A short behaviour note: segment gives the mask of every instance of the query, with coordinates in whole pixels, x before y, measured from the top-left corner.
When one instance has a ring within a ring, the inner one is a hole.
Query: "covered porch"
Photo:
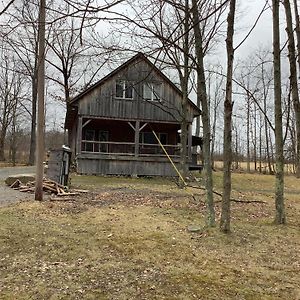
[[[132,121],[83,118],[79,122],[79,127],[77,139],[77,155],[92,153],[90,154],[112,155],[110,154],[143,157],[147,157],[151,156],[158,157],[165,157],[165,154],[152,131],[153,129],[169,155],[174,158],[179,158],[181,146],[179,132],[180,128],[180,124],[159,123],[149,123],[136,120]],[[188,155],[188,159],[191,159],[191,147],[192,143],[191,126],[189,126],[189,134],[187,150]]]
[[[175,172],[161,146],[158,142],[152,131],[154,131],[163,145],[168,154],[177,165],[180,160],[180,151],[181,147],[179,131],[180,129],[180,124],[172,123],[166,123],[148,122],[137,120],[115,120],[83,117],[79,117],[77,135],[76,155],[77,171],[84,174],[104,174],[143,175],[174,176]],[[191,125],[188,128],[189,133],[187,151],[187,159],[190,164],[192,158],[191,149],[192,142]]]

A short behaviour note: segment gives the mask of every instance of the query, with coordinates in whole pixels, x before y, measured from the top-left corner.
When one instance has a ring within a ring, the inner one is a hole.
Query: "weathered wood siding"
[[[77,158],[77,172],[81,174],[94,175],[126,175],[149,176],[176,176],[176,172],[170,162],[164,158],[141,158],[141,157],[137,160],[133,157],[121,157],[123,156],[114,157],[114,156],[102,158],[90,155],[82,155]],[[179,168],[179,163],[175,161],[175,163]]]
[[[167,82],[144,61],[140,60],[134,64],[130,65],[124,70],[120,72],[116,75],[103,82],[103,84],[83,96],[79,103],[79,107],[78,114],[85,116],[93,116],[106,118],[137,119],[147,121],[153,120],[157,122],[172,122],[177,123],[181,122],[182,101],[181,95]],[[132,100],[122,99],[115,98],[115,84],[116,80],[126,80],[134,83],[134,95]],[[144,82],[155,83],[159,83],[162,85],[161,94],[161,101],[148,101],[143,99],[143,86]],[[193,119],[192,107],[189,106],[188,113],[188,119],[191,123]]]

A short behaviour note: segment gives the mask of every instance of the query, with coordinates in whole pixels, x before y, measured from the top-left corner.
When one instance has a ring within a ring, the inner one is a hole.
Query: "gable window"
[[[126,99],[133,99],[133,88],[132,83],[128,82],[130,81],[123,80],[119,80],[117,81],[116,82],[116,96],[117,98]]]
[[[153,101],[157,101],[161,100],[161,84],[159,83],[144,83],[143,88],[143,98],[146,100]]]

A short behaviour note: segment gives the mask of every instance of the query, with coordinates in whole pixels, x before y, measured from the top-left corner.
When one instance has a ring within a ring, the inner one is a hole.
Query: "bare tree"
[[[45,20],[46,13],[45,4],[45,0],[41,0],[40,3],[39,17],[38,52],[38,115],[38,119],[36,151],[36,173],[35,196],[35,200],[43,201],[43,182],[44,168],[43,164],[45,152],[45,142],[44,138],[45,130],[45,92]]]
[[[38,54],[38,29],[36,21],[38,10],[36,5],[27,1],[22,1],[21,6],[15,6],[10,14],[11,21],[19,25],[17,27],[13,33],[6,37],[6,41],[15,54],[19,63],[17,66],[17,71],[22,74],[23,74],[29,78],[31,86],[31,97],[27,100],[29,103],[24,102],[24,106],[31,119],[31,127],[30,146],[28,162],[29,165],[34,165],[35,159],[36,135],[37,102],[37,76]]]
[[[220,228],[222,232],[227,233],[230,231],[230,208],[231,186],[231,174],[232,150],[232,109],[233,105],[232,98],[232,86],[233,68],[234,52],[233,43],[234,27],[235,17],[236,1],[234,0],[230,0],[230,6],[227,21],[228,25],[227,30],[227,37],[226,41],[227,51],[227,69],[226,90],[226,94],[224,104],[224,141],[223,148],[224,146],[223,155],[224,166],[223,169],[223,185],[222,208],[221,219],[220,224]]]
[[[288,54],[290,70],[290,81],[292,96],[293,107],[295,112],[296,124],[296,139],[297,143],[296,152],[296,176],[300,178],[300,107],[299,96],[297,76],[297,69],[296,56],[294,36],[293,29],[293,23],[291,10],[290,1],[288,0],[283,0],[284,5],[286,18],[286,30],[288,37]]]
[[[209,72],[208,84],[209,86],[209,104],[211,120],[211,163],[213,170],[214,168],[214,156],[217,140],[217,130],[219,119],[220,109],[220,105],[223,99],[225,94],[223,88],[224,80],[224,76],[217,75],[219,74],[217,73],[222,73],[222,67],[220,71],[216,73],[211,70]],[[217,69],[221,68],[217,65]]]
[[[3,65],[0,66],[0,161],[4,161],[5,157],[4,148],[8,129],[14,117],[14,113],[20,99],[21,90],[22,86],[21,81],[21,75],[16,72],[16,61],[14,57],[6,50],[2,49],[1,58]]]
[[[196,0],[192,0],[192,8],[193,20],[195,39],[195,48],[197,63],[196,70],[197,68],[197,95],[198,99],[197,101],[201,103],[202,112],[203,132],[203,152],[204,168],[206,177],[206,181],[205,185],[206,189],[207,222],[210,227],[215,226],[215,215],[213,199],[213,186],[212,169],[210,147],[211,134],[210,127],[210,119],[208,101],[207,93],[206,88],[206,83],[204,69],[204,61],[203,40],[200,25],[200,20],[199,15],[198,4]]]
[[[273,16],[273,54],[274,76],[274,95],[275,117],[275,136],[276,158],[276,170],[275,193],[275,201],[276,213],[274,222],[277,224],[282,224],[286,223],[285,211],[284,198],[284,167],[283,144],[282,115],[281,90],[281,71],[280,48],[280,37],[279,14],[279,0],[272,0]]]

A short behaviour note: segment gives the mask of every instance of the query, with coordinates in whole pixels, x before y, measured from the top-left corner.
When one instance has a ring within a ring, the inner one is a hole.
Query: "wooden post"
[[[45,109],[44,105],[45,97],[44,93],[45,87],[45,0],[41,0],[40,3],[39,13],[38,36],[38,99],[38,113],[37,128],[36,151],[36,173],[35,196],[35,200],[43,201],[43,182],[44,168],[43,164],[44,158],[44,152],[45,148],[44,143],[45,113],[44,109]]]
[[[139,155],[139,139],[140,125],[140,121],[136,121],[135,126],[135,157],[138,157]]]
[[[77,133],[77,146],[76,153],[77,155],[81,153],[82,143],[82,116],[79,116],[78,120]]]
[[[192,159],[192,126],[190,123],[188,126],[188,160],[191,161]]]

